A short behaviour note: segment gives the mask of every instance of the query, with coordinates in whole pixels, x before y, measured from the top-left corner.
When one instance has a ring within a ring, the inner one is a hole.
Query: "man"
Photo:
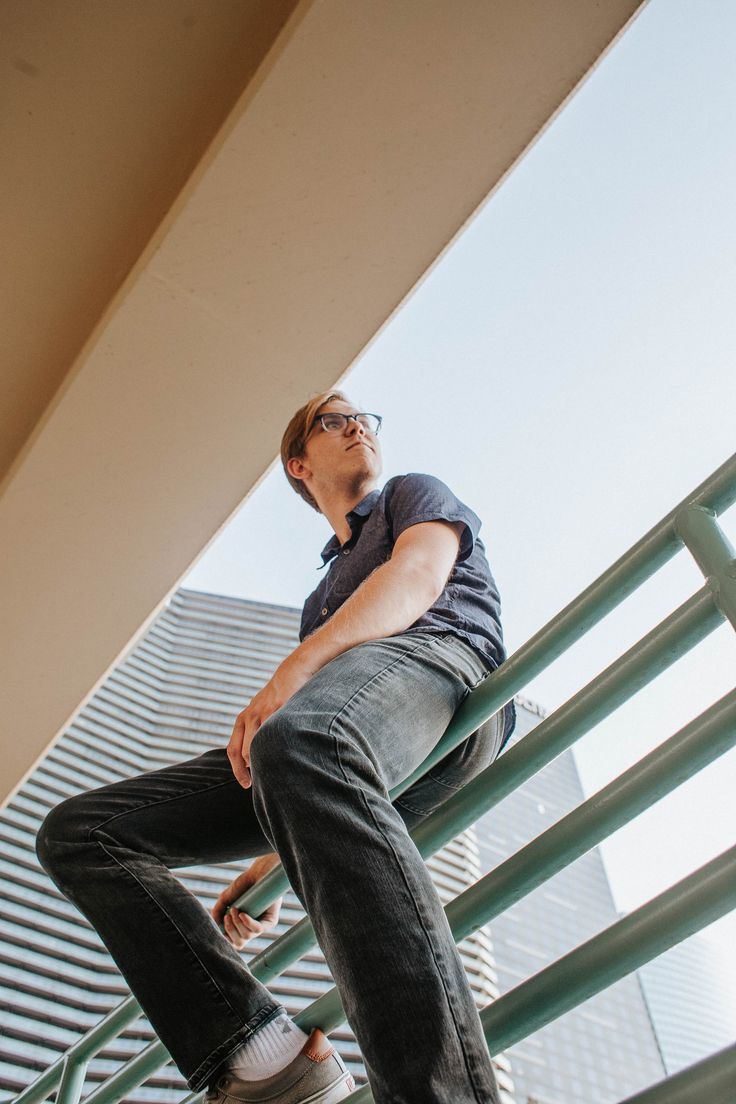
[[[277,921],[277,902],[258,921],[228,906],[279,860],[310,918],[363,1054],[375,1104],[497,1104],[497,1090],[475,1003],[438,896],[407,830],[495,757],[513,727],[513,705],[506,707],[392,804],[388,792],[426,759],[466,694],[505,658],[499,618],[499,599],[478,534],[481,521],[436,478],[415,473],[393,478],[381,491],[380,417],[360,412],[341,391],[317,395],[295,414],[283,437],[282,458],[288,481],[335,530],[321,556],[331,569],[304,606],[299,644],[236,719],[228,748],[68,799],[51,812],[39,832],[36,853],[53,880],[95,926],[163,1042],[194,1091],[209,1086],[209,1102],[330,1103],[344,1099],[355,1086],[343,1063],[318,1028],[306,1036],[236,954],[254,934]],[[221,894],[212,912],[228,938],[219,938],[206,911],[169,871],[174,868],[250,857],[259,858]]]

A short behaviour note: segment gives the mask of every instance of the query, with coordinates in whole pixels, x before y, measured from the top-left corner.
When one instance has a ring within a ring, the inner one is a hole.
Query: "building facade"
[[[636,973],[630,975],[509,1049],[518,1104],[612,1104],[663,1078],[664,1069]],[[492,921],[491,927],[498,980],[504,994],[618,919],[600,852],[593,849]],[[498,865],[582,802],[584,796],[571,750],[567,750],[475,824],[483,873]],[[515,743],[543,719],[544,713],[532,703],[517,698],[518,722],[511,743]]]
[[[667,1072],[673,1074],[724,1047],[732,1044],[736,1035],[736,992],[730,979],[724,976],[713,949],[702,937],[692,936],[645,965],[639,973],[646,1002]]]

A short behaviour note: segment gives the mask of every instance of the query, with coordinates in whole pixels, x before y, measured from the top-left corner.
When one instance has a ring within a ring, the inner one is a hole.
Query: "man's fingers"
[[[260,918],[261,923],[265,926],[271,927],[275,925],[278,921],[281,905],[284,899],[280,897],[270,904]]]
[[[229,912],[224,915],[223,926],[226,937],[236,949],[240,950],[246,942],[236,928],[234,919]]]
[[[255,936],[262,933],[263,927],[246,913],[231,909],[225,916],[224,924],[226,933],[236,947],[241,946]]]
[[[244,718],[241,713],[235,720],[229,744],[229,751],[235,753],[239,753],[242,744],[245,726]]]
[[[231,768],[236,778],[240,785],[247,789],[251,784],[251,776],[249,764],[244,761],[239,751],[234,752],[231,745],[227,748],[227,753]]]
[[[254,919],[247,913],[236,910],[231,910],[236,927],[243,935],[249,937],[253,935],[261,934],[263,927],[261,923]]]
[[[230,904],[233,899],[231,895],[226,896],[223,894],[215,903],[211,911],[211,914],[217,923],[221,923]]]
[[[248,766],[241,762],[238,764],[233,764],[233,770],[237,780],[243,788],[248,789],[252,783],[252,778],[250,770]]]
[[[251,879],[247,877],[247,870],[221,892],[212,909],[212,915],[218,922],[222,921],[226,911],[232,903],[240,897],[253,884]]]
[[[234,775],[241,786],[246,789],[250,788],[252,781],[250,766],[250,746],[254,734],[261,722],[254,716],[248,715],[247,709],[237,717],[227,749],[227,753]]]

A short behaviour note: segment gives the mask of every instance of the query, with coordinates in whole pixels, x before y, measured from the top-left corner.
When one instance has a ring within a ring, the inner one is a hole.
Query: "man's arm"
[[[397,539],[390,560],[373,571],[325,624],[309,635],[289,657],[302,664],[313,674],[333,658],[357,644],[404,631],[434,604],[444,589],[457,557],[463,523],[438,520],[409,526]]]
[[[227,753],[237,780],[247,789],[251,783],[249,765],[250,743],[259,726],[330,660],[358,644],[404,631],[432,606],[442,592],[456,560],[464,523],[435,520],[410,526],[396,540],[390,560],[372,572],[326,623],[309,635],[278,667],[269,681],[254,697],[236,719]]]

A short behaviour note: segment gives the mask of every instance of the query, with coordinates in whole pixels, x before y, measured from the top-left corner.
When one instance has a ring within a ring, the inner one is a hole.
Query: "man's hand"
[[[279,863],[279,854],[273,853],[259,858],[244,872],[236,877],[230,885],[221,893],[211,911],[211,915],[217,924],[223,924],[226,937],[236,949],[242,950],[248,940],[259,934],[272,928],[277,924],[283,897],[278,897],[256,920],[246,913],[233,908],[228,910],[228,905],[238,898]]]
[[[269,681],[251,700],[248,706],[237,716],[227,750],[227,754],[237,781],[245,788],[250,788],[252,782],[250,768],[250,745],[258,728],[310,679],[316,670],[305,664],[297,649],[280,664]]]

